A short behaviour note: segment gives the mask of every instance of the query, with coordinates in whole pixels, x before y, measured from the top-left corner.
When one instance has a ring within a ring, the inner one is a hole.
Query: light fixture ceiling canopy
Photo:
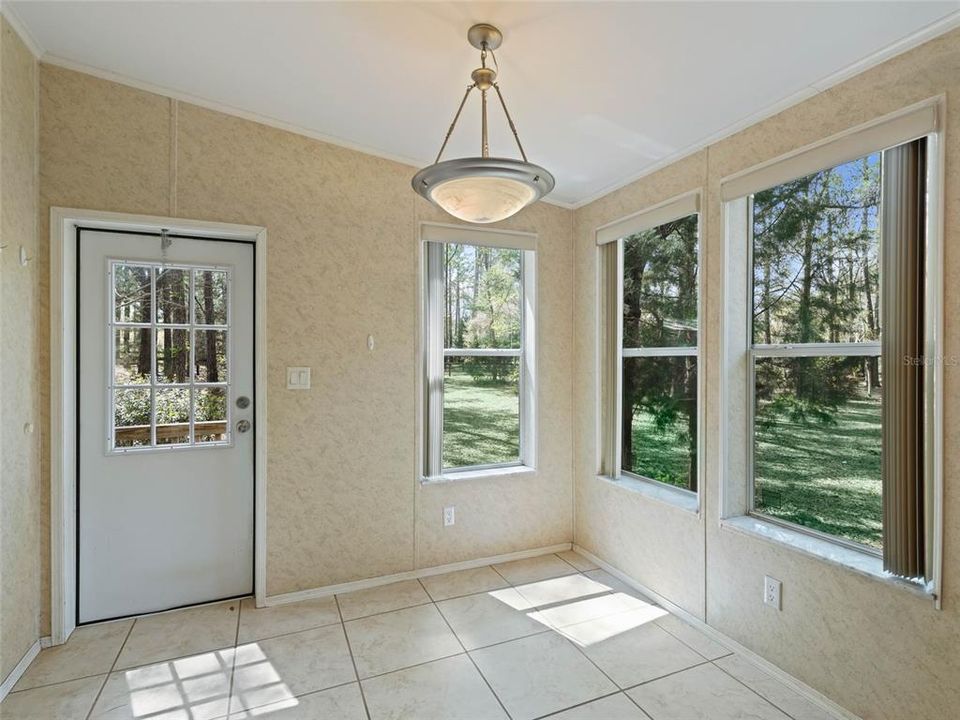
[[[434,163],[418,172],[412,180],[412,186],[417,193],[460,220],[473,223],[491,223],[508,218],[549,193],[555,185],[554,177],[544,168],[529,162],[496,80],[497,72],[486,64],[488,52],[497,61],[493,53],[502,43],[502,33],[492,25],[481,23],[470,27],[467,40],[481,52],[481,66],[471,73],[472,84],[468,85]],[[440,160],[470,94],[476,88],[481,93],[481,155],[444,161]],[[523,159],[490,157],[487,127],[487,94],[492,88],[495,92]]]

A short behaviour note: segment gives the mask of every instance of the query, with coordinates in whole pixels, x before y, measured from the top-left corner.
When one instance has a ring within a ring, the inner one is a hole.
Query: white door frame
[[[78,227],[111,230],[167,231],[195,236],[249,241],[255,245],[255,353],[254,360],[255,398],[255,428],[254,586],[257,607],[264,605],[266,586],[267,368],[266,361],[266,229],[262,227],[130,214],[52,207],[50,218],[50,451],[51,487],[50,523],[51,537],[51,645],[65,643],[76,626],[76,598],[77,412],[76,320],[77,316],[77,231]]]

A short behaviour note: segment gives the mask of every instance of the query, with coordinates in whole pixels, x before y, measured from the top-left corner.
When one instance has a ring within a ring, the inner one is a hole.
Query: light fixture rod
[[[493,83],[493,87],[495,88],[506,118],[524,162],[528,162],[526,154],[519,138],[517,130],[505,103],[502,93],[497,83]]]
[[[423,198],[463,222],[481,224],[494,223],[510,217],[539,200],[552,191],[555,184],[554,176],[544,168],[529,162],[502,93],[496,82],[499,69],[494,51],[501,46],[503,34],[492,25],[481,23],[470,27],[467,34],[468,42],[480,52],[480,65],[471,72],[472,84],[467,86],[435,160],[434,164],[418,171],[410,181],[414,191]],[[481,152],[476,155],[441,161],[471,93],[475,89],[481,92]],[[490,156],[489,126],[492,98],[488,97],[491,87],[495,90],[522,159]]]
[[[481,90],[482,104],[482,157],[486,158],[489,157],[488,128],[487,115],[487,90]]]
[[[438,163],[446,147],[462,111],[470,92],[476,87],[475,83],[468,86],[461,101],[451,124],[447,132],[443,142],[434,162],[434,164]]]

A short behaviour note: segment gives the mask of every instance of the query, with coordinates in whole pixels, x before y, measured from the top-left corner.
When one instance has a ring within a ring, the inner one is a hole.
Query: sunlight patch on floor
[[[517,587],[518,594],[503,590],[492,591],[487,594],[550,629],[556,630],[582,648],[603,642],[667,615],[667,611],[656,605],[629,594],[617,591],[602,583],[577,575],[571,575],[531,583]]]
[[[271,712],[280,707],[292,707],[299,703],[256,642],[251,643],[239,647],[210,652],[126,671],[124,675],[129,694],[129,704],[133,717],[146,720],[210,720],[224,716],[231,692],[231,673],[233,673],[233,711],[248,708],[248,715],[255,715],[257,707],[272,703]]]

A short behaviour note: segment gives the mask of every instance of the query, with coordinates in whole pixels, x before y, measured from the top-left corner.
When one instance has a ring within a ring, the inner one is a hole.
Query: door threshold
[[[138,614],[137,613],[81,622],[78,620],[76,627],[83,627],[114,622],[133,618],[136,619],[160,615],[186,609],[209,606],[223,603],[234,600],[239,601],[246,598],[253,598],[255,593],[251,592],[243,594],[230,596],[218,599],[194,603],[190,603]]]

